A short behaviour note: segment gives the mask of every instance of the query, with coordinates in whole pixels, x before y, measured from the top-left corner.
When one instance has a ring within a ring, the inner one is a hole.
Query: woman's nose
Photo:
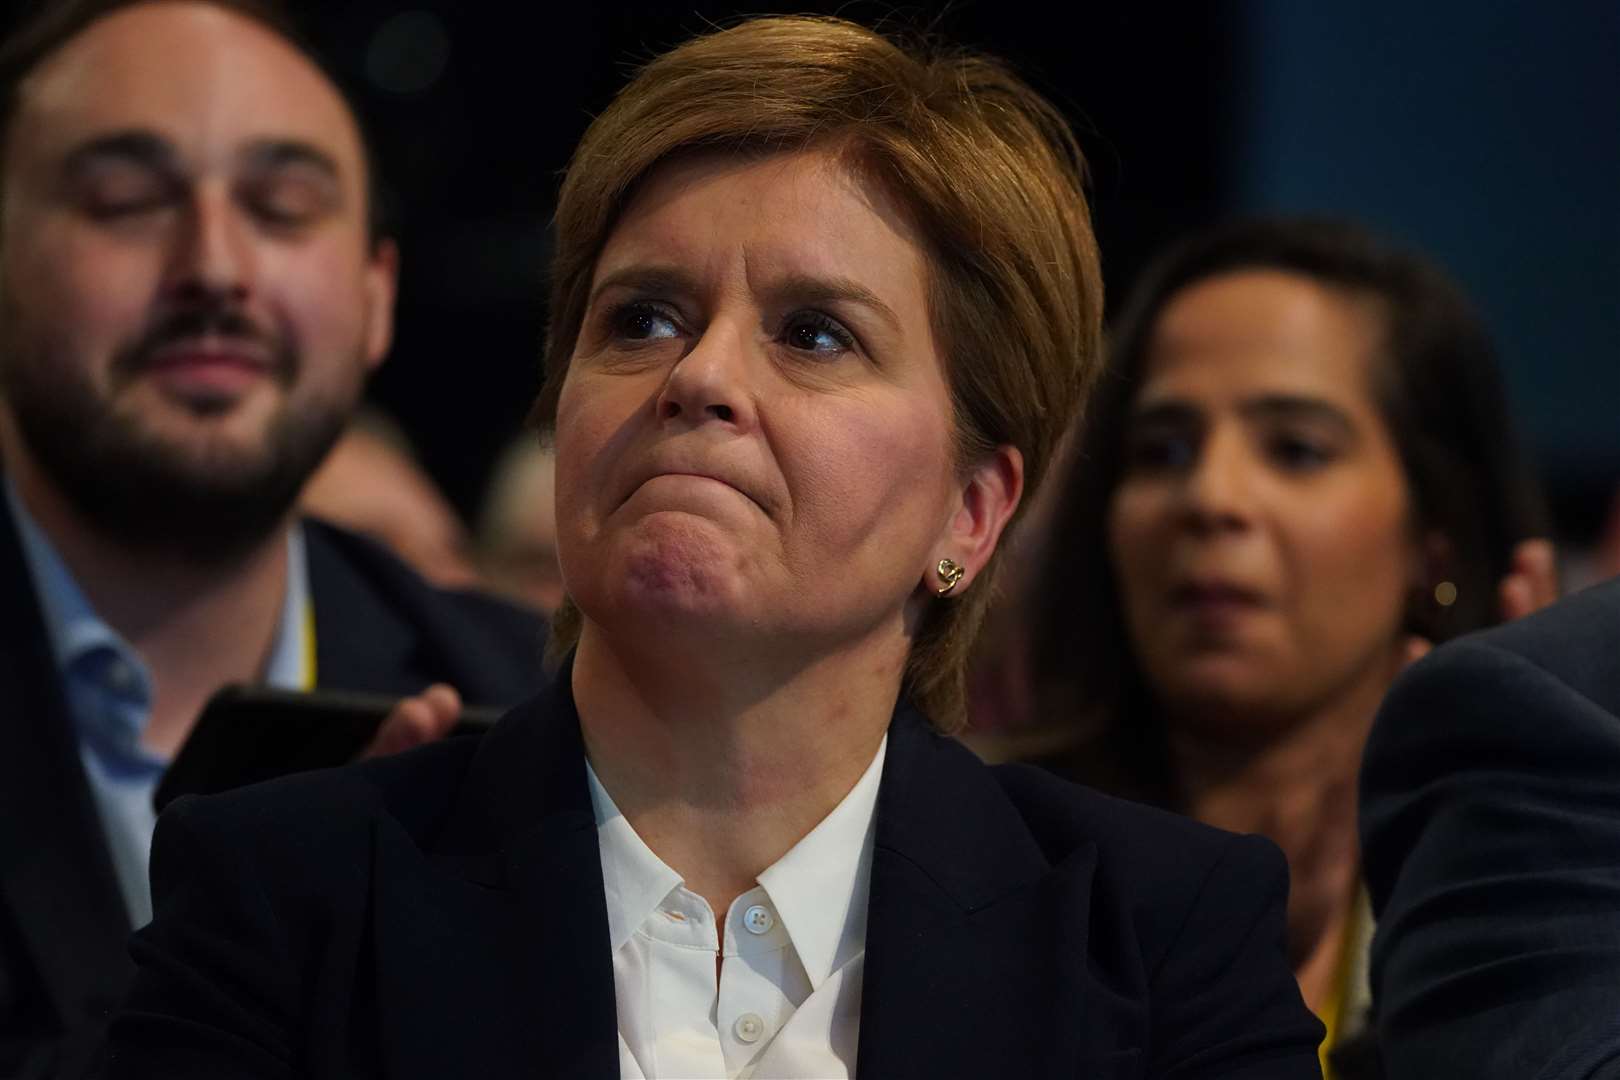
[[[751,366],[746,336],[717,322],[707,327],[692,349],[673,365],[657,400],[658,415],[662,422],[691,424],[720,423],[744,429],[753,423],[754,415],[749,376]]]
[[[1207,531],[1219,531],[1243,528],[1250,522],[1255,478],[1251,456],[1238,438],[1224,433],[1212,433],[1202,447],[1186,476],[1183,497],[1187,520],[1195,528]]]

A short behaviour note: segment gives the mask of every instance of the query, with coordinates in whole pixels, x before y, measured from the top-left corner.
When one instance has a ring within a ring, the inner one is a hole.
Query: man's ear
[[[392,344],[399,264],[399,251],[396,241],[384,237],[374,244],[365,269],[364,287],[366,308],[364,334],[365,359],[369,370],[375,370],[387,354]]]
[[[925,581],[935,591],[942,585],[936,569],[939,559],[948,559],[962,567],[963,573],[955,591],[964,591],[989,561],[1022,496],[1024,480],[1024,465],[1021,452],[1011,445],[1002,445],[971,468],[962,480],[959,503],[949,520],[924,575]]]

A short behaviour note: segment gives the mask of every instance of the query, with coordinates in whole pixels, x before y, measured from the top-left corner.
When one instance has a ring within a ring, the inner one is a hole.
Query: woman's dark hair
[[[1065,483],[1034,599],[1035,679],[1044,717],[1078,724],[1085,749],[1075,756],[1079,780],[1148,801],[1176,807],[1180,800],[1169,768],[1164,731],[1129,642],[1106,540],[1109,505],[1122,476],[1128,414],[1144,379],[1147,355],[1161,312],[1188,285],[1234,271],[1276,269],[1375,302],[1384,318],[1382,345],[1373,370],[1375,402],[1393,438],[1407,482],[1417,535],[1440,534],[1450,549],[1436,579],[1457,585],[1456,603],[1442,608],[1427,594],[1411,598],[1409,629],[1437,643],[1497,622],[1498,584],[1508,570],[1516,543],[1546,533],[1545,513],[1537,485],[1516,437],[1490,338],[1464,296],[1437,268],[1346,223],[1313,219],[1264,219],[1234,223],[1193,237],[1166,252],[1150,267],[1117,321],[1104,374],[1068,469],[1054,471],[1054,482]]]

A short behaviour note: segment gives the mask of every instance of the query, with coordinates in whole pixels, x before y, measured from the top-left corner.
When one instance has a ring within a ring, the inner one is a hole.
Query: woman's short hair
[[[992,58],[925,44],[907,45],[835,17],[766,17],[698,37],[650,62],[589,127],[567,170],[557,209],[545,382],[533,419],[549,431],[582,321],[597,259],[638,181],[673,154],[710,149],[749,155],[824,148],[837,153],[907,209],[927,246],[931,314],[952,396],[959,465],[968,466],[1002,444],[1017,446],[1024,458],[1027,491],[1038,486],[1062,432],[1079,411],[1100,363],[1102,278],[1084,190],[1084,160],[1068,124],[1057,109]],[[994,558],[966,595],[933,605],[911,646],[907,690],[938,726],[952,728],[964,717],[963,669],[994,588]],[[570,603],[557,615],[551,652],[554,658],[577,642],[579,615]]]
[[[1106,541],[1110,503],[1124,471],[1126,428],[1132,404],[1147,374],[1147,357],[1161,312],[1188,286],[1229,272],[1279,270],[1371,302],[1382,317],[1381,345],[1370,371],[1376,405],[1392,436],[1405,477],[1417,535],[1439,534],[1447,547],[1437,578],[1457,585],[1455,604],[1442,608],[1428,591],[1408,598],[1407,629],[1437,643],[1498,621],[1498,583],[1508,571],[1516,543],[1547,533],[1540,491],[1517,438],[1489,334],[1462,294],[1437,267],[1346,222],[1307,218],[1238,221],[1192,237],[1164,253],[1147,270],[1114,326],[1109,359],[1084,430],[1060,481],[1064,485],[1034,603],[1037,695],[1053,721],[1062,716],[1089,734],[1085,779],[1136,797],[1171,805],[1177,802],[1152,701],[1131,649]]]

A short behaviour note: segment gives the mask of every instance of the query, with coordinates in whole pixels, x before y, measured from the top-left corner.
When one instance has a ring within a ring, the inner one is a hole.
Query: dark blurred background
[[[1093,165],[1096,216],[1111,297],[1121,297],[1148,256],[1182,232],[1241,211],[1325,211],[1352,216],[1430,253],[1462,281],[1496,332],[1521,420],[1549,488],[1562,538],[1580,543],[1594,535],[1620,481],[1620,5],[1611,0],[1566,0],[1550,5],[1479,0],[1329,4],[1266,0],[1220,3],[1046,4],[985,0],[941,7],[886,4],[513,4],[350,0],[292,5],[360,100],[377,148],[405,262],[396,348],[373,387],[373,399],[402,422],[427,467],[464,515],[476,508],[491,461],[518,429],[538,384],[550,213],[560,171],[584,127],[640,60],[740,12],[817,10],[936,33],[1001,55],[1071,112]]]

